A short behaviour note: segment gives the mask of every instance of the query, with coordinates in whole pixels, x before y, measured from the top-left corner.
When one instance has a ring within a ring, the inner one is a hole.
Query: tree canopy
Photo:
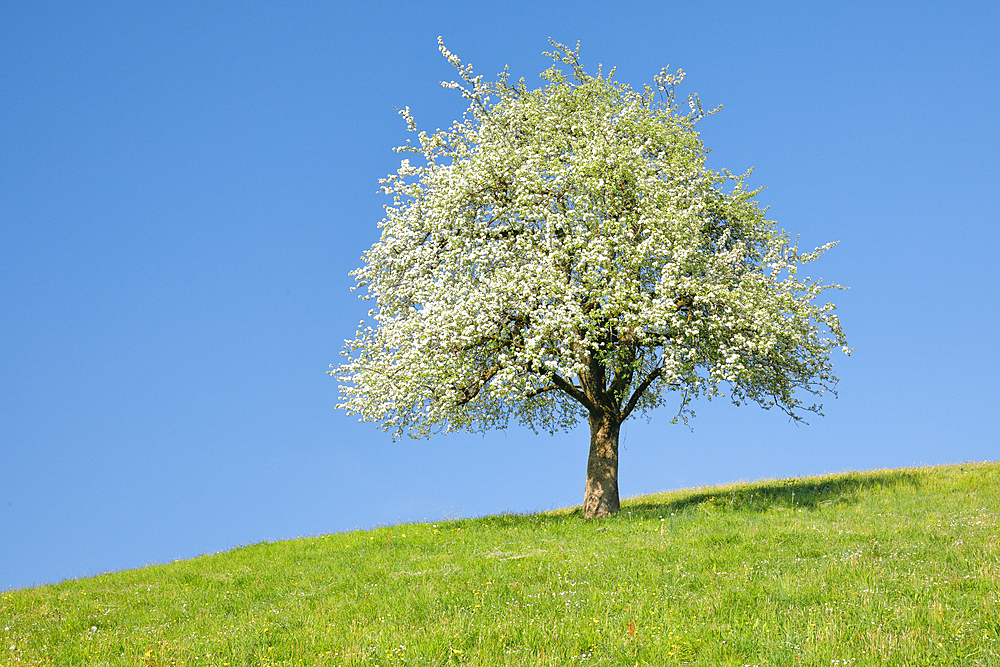
[[[399,112],[419,139],[395,150],[420,156],[418,165],[404,158],[397,172],[379,181],[392,200],[381,223],[382,238],[363,255],[364,265],[351,274],[374,307],[344,351],[347,361],[329,372],[341,380],[341,407],[398,435],[486,429],[518,421],[538,430],[559,431],[587,417],[591,427],[591,455],[584,511],[589,517],[616,511],[618,428],[624,420],[672,401],[686,422],[693,398],[726,396],[734,402],[779,408],[795,420],[822,407],[801,398],[834,390],[830,353],[838,347],[850,352],[832,304],[818,298],[830,285],[799,276],[799,269],[834,244],[807,252],[768,219],[742,176],[706,169],[706,152],[695,124],[718,109],[705,112],[695,94],[679,105],[675,90],[685,74],[664,69],[639,91],[615,80],[614,73],[589,75],[579,63],[579,50],[552,41],[552,66],[541,74],[544,86],[530,90],[523,79],[511,83],[506,68],[495,82],[485,82],[439,42],[440,51],[456,69],[460,80],[441,84],[459,90],[470,105],[460,120],[432,134],[420,131],[408,106]]]

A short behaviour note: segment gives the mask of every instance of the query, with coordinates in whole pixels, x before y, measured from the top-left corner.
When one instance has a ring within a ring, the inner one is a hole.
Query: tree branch
[[[554,384],[535,389],[529,390],[525,395],[526,398],[532,398],[543,393],[551,391],[560,389],[557,385]]]
[[[481,390],[496,374],[501,368],[500,364],[494,364],[493,366],[482,373],[477,383],[472,387],[462,387],[459,389],[463,392],[464,397],[458,401],[458,405],[465,405],[475,398]]]
[[[598,406],[590,400],[582,390],[576,387],[561,377],[553,372],[552,377],[553,381],[557,388],[563,391],[583,405],[589,412],[600,412]]]
[[[657,367],[650,372],[633,394],[622,412],[622,420],[627,419],[636,406],[643,393],[647,390],[651,383],[661,375],[662,371],[662,367]]]
[[[630,385],[634,376],[634,370],[633,366],[637,353],[636,346],[630,345],[627,353],[622,355],[624,361],[617,371],[608,390],[613,399],[622,391]],[[625,343],[618,342],[623,346]]]

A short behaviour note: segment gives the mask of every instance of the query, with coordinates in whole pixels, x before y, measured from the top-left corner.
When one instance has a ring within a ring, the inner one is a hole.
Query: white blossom
[[[797,277],[798,266],[819,258],[833,243],[805,254],[765,216],[743,176],[709,170],[695,123],[718,110],[704,111],[696,95],[687,97],[688,112],[680,115],[674,90],[685,74],[662,71],[640,92],[607,76],[585,74],[574,51],[554,42],[553,66],[542,74],[545,86],[533,90],[502,73],[496,83],[486,83],[440,43],[440,50],[461,78],[442,85],[461,90],[470,107],[450,128],[429,134],[419,130],[408,106],[399,112],[420,144],[396,149],[420,157],[420,167],[403,158],[397,171],[380,180],[382,192],[391,198],[381,222],[381,239],[364,254],[364,264],[352,273],[365,298],[375,302],[370,319],[345,346],[347,361],[329,372],[342,381],[340,407],[397,434],[429,435],[433,432],[503,426],[512,419],[550,431],[567,428],[596,409],[611,413],[618,422],[672,400],[685,420],[693,397],[727,395],[734,402],[781,408],[794,418],[819,406],[803,404],[799,395],[831,390],[836,383],[829,356],[835,347],[850,352],[832,305],[818,299],[831,285]]]

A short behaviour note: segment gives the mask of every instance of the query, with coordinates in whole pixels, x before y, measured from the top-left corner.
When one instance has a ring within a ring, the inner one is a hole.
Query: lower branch
[[[643,381],[637,388],[630,398],[622,412],[622,420],[627,419],[638,403],[641,397],[649,387],[662,373],[662,367],[657,367],[651,371]]]

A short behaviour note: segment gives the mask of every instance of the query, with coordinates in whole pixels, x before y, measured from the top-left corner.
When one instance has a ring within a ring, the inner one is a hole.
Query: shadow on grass
[[[916,489],[921,488],[921,473],[901,470],[876,473],[852,473],[826,478],[796,479],[739,484],[683,493],[660,500],[657,496],[671,496],[675,494],[654,494],[649,500],[627,501],[618,516],[622,517],[630,513],[634,516],[652,515],[661,516],[667,513],[678,514],[698,509],[707,503],[716,508],[755,512],[765,512],[775,507],[811,509],[840,504],[855,504],[865,491],[905,487]],[[471,520],[482,527],[499,528],[533,525],[551,525],[582,518],[582,507],[577,507],[569,510],[535,514],[503,514],[456,521],[452,525],[462,525]]]
[[[829,478],[797,479],[750,483],[704,491],[693,492],[661,502],[654,501],[629,503],[625,509],[634,512],[670,511],[676,513],[691,509],[706,503],[721,507],[747,511],[765,511],[776,506],[811,509],[837,504],[854,504],[865,491],[906,487],[918,490],[921,486],[921,473],[902,470],[882,473],[852,473]]]

